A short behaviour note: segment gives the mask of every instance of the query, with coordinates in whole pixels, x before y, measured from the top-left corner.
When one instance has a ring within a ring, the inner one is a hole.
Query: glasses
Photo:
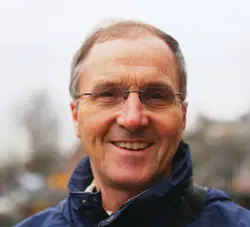
[[[122,104],[128,97],[130,93],[138,93],[141,103],[146,107],[150,109],[164,109],[174,104],[184,104],[183,97],[182,93],[174,93],[169,89],[165,87],[147,87],[141,90],[125,90],[121,88],[116,87],[114,88],[105,88],[97,89],[92,92],[87,92],[76,95],[75,98],[77,99],[81,98],[85,96],[89,96],[92,101],[102,106],[113,107]]]

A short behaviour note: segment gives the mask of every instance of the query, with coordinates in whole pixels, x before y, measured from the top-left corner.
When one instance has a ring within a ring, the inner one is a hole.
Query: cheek
[[[109,129],[111,124],[112,121],[113,123],[113,119],[110,113],[102,112],[104,111],[101,112],[92,106],[90,105],[85,105],[80,108],[79,113],[79,119],[80,135],[84,142],[92,141],[96,142],[100,142],[104,139],[103,138]]]
[[[161,140],[168,140],[172,138],[179,138],[179,135],[181,135],[183,126],[183,117],[181,113],[175,114],[177,113],[170,113],[166,115],[158,115],[155,119],[156,130],[157,130]]]
[[[171,113],[166,116],[160,116],[156,119],[157,123],[157,127],[156,129],[158,133],[160,141],[159,150],[157,157],[158,161],[158,166],[160,169],[160,171],[168,171],[165,169],[168,169],[171,164],[172,159],[179,145],[180,139],[181,141],[182,135],[183,115],[181,114]]]

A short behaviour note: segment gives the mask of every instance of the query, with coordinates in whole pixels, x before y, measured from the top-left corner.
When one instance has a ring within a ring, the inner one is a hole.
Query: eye
[[[163,101],[168,99],[168,95],[167,92],[162,89],[158,88],[148,88],[145,93],[145,98],[148,100],[159,101]]]
[[[108,91],[104,91],[98,94],[100,95],[97,96],[102,97],[116,97],[117,96],[117,92],[114,90],[106,90]]]
[[[164,94],[163,94],[160,92],[155,92],[150,95],[151,97],[151,99],[155,99],[158,100],[156,99],[165,100],[165,98]]]
[[[98,92],[96,96],[95,94],[96,101],[98,101],[101,105],[101,103],[106,104],[113,104],[119,102],[120,98],[122,97],[121,92],[118,88],[109,88]]]

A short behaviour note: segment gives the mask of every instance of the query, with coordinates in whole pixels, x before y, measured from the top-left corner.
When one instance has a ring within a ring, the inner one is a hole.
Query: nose
[[[143,105],[140,100],[139,95],[137,92],[133,92],[129,94],[122,107],[121,112],[117,119],[117,123],[130,131],[135,131],[139,128],[144,127],[148,124],[148,118],[145,114]]]

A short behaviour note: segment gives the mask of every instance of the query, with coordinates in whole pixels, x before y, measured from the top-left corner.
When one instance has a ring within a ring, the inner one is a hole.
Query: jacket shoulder
[[[38,227],[36,226],[45,227],[69,227],[69,225],[65,218],[63,216],[61,212],[61,204],[65,201],[63,201],[57,205],[53,207],[48,208],[27,218],[22,221],[13,227]]]
[[[193,223],[192,227],[205,226],[210,226],[231,227],[250,227],[250,211],[240,206],[235,203],[229,198],[227,194],[222,191],[212,188],[208,192],[206,201],[204,209],[199,218]]]

